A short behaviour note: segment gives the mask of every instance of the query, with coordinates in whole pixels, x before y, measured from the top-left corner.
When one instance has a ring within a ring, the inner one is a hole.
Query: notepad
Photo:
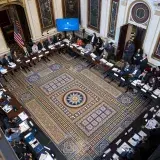
[[[127,150],[132,149],[125,141],[117,150],[117,151],[120,155],[123,151]]]
[[[25,121],[28,117],[28,116],[24,111],[22,112],[17,116],[23,121]]]
[[[31,59],[34,60],[38,58],[34,57]]]

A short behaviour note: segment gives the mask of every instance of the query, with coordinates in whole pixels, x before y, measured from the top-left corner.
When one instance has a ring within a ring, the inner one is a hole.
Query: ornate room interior
[[[160,145],[159,131],[160,121],[160,28],[160,1],[140,0],[0,0],[0,110],[0,159],[5,160],[106,160],[155,160],[159,157]],[[57,19],[71,19],[69,18],[78,19],[79,30],[62,31],[58,30]],[[134,47],[134,54],[131,59],[125,59],[125,53],[129,54],[130,40]],[[17,139],[12,140],[6,136],[10,133],[18,133],[19,129],[21,132]],[[113,58],[105,58],[105,52],[109,56],[110,51],[105,48],[106,44],[111,45]],[[138,64],[136,57],[142,50],[143,52]],[[92,51],[85,50],[87,45],[91,45]],[[141,65],[141,61],[148,59],[146,65]],[[133,65],[133,71],[128,72],[129,65]],[[156,86],[150,87],[150,78]],[[135,78],[135,71],[140,70],[139,75]],[[98,44],[101,39],[102,45],[97,49]],[[94,45],[95,36],[98,39]],[[23,146],[23,151],[17,148]],[[9,111],[4,108],[10,106]],[[80,39],[83,44],[78,44]],[[99,54],[102,47],[103,53]],[[148,75],[147,80],[143,76]]]

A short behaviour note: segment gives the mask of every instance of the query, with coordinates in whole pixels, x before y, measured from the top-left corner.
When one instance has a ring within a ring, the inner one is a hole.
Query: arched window
[[[88,0],[88,27],[99,32],[100,28],[100,24],[101,12],[101,0]]]

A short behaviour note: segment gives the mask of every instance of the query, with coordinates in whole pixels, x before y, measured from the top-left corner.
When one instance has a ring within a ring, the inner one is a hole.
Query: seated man
[[[60,32],[57,36],[57,40],[58,42],[62,41],[62,34]]]
[[[12,63],[12,58],[10,56],[4,55],[3,60],[2,58],[2,62],[4,66],[8,66],[11,61]]]
[[[38,45],[38,50],[41,51],[43,47],[43,41],[41,40],[42,41],[38,42],[37,47]]]
[[[102,39],[99,37],[97,38],[97,42],[96,46],[100,47],[98,48],[102,47],[103,43]]]
[[[36,43],[34,43],[32,47],[32,52],[33,54],[38,53],[38,47]]]
[[[26,47],[24,46],[23,45],[23,49],[25,57],[29,57],[30,55]]]
[[[89,43],[85,46],[85,50],[86,54],[85,52],[86,55],[90,55],[94,48],[93,47],[91,43]]]
[[[20,140],[20,136],[21,132],[19,128],[8,128],[10,129],[6,129],[5,132],[5,136],[6,138],[9,142],[16,141],[18,142]]]
[[[140,66],[141,71],[142,73],[147,66],[148,62],[147,54],[144,54],[142,59],[141,59],[139,64]]]
[[[46,60],[50,61],[50,60],[47,56],[47,55],[42,54],[43,52],[42,51],[47,49],[43,48],[45,47],[45,45],[47,45],[47,43],[44,45],[44,43],[41,39],[40,43],[39,41],[37,45],[38,47],[38,56],[41,60],[41,57],[46,63],[47,61]],[[49,46],[47,46],[47,47],[48,47]]]
[[[135,81],[133,80],[137,79],[139,78],[137,77],[139,77],[141,73],[140,66],[139,65],[135,65],[132,71],[129,75],[129,80],[128,78],[129,82]]]
[[[138,78],[141,73],[140,68],[138,65],[134,65],[132,66],[128,68],[127,67],[127,71],[125,67],[124,72],[124,73],[120,75],[122,76],[119,86],[123,85],[121,86],[127,85],[130,81],[130,83],[134,81],[135,79],[139,79]]]
[[[48,49],[48,47],[50,44],[50,43],[47,38],[45,41],[44,39],[43,45],[45,49]]]
[[[30,71],[28,67],[25,63],[23,63],[23,60],[21,60],[21,56],[17,54],[17,52],[16,51],[13,51],[13,53],[12,53],[12,59],[14,63],[19,64],[22,69],[24,69],[25,72],[27,73],[26,68],[28,71]],[[23,59],[23,58],[22,59]]]
[[[129,75],[132,71],[133,68],[132,67],[128,62],[125,62],[124,67],[123,65],[122,69],[120,73],[120,76],[125,77]]]
[[[5,54],[2,60],[3,65],[6,66],[10,67],[11,68],[15,68],[16,66],[15,62],[14,64],[11,57],[6,55]]]
[[[7,73],[7,69],[6,69],[3,67],[1,61],[0,63],[0,73],[3,74]]]
[[[52,44],[54,44],[58,42],[57,37],[56,35],[53,35],[52,42]]]
[[[115,59],[114,51],[113,42],[109,42],[111,43],[106,43],[104,46],[105,51],[106,51],[103,56],[103,58],[107,60],[108,61],[111,59]]]

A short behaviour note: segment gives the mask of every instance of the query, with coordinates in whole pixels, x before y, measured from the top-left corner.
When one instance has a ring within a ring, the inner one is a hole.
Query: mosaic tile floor
[[[102,76],[94,69],[89,70],[86,66],[84,61],[78,59],[74,59],[68,55],[58,55],[60,54],[50,57],[51,61],[50,63],[41,62],[32,69],[32,71],[27,74],[22,72],[15,73],[15,76],[8,77],[9,81],[6,84],[8,88],[28,110],[35,120],[40,126],[50,137],[59,149],[66,157],[69,160],[92,160],[97,156],[99,156],[110,143],[144,110],[148,102],[139,95],[135,95],[131,93],[123,93],[123,90],[115,85],[108,84],[106,80],[103,80]]]

